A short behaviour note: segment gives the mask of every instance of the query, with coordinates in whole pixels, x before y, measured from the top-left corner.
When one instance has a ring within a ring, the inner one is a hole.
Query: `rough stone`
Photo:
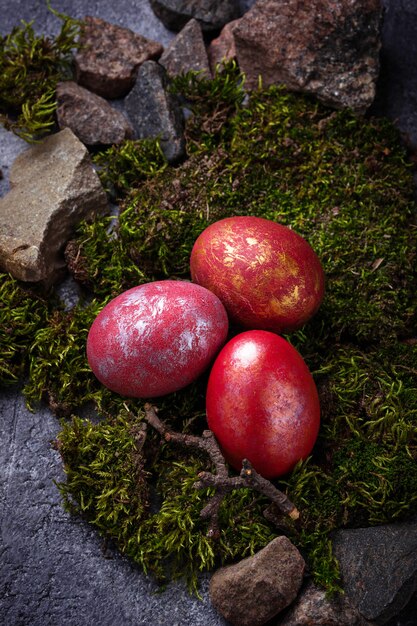
[[[117,144],[133,135],[133,129],[123,114],[119,111],[111,107],[105,99],[91,92],[71,80],[57,84],[57,118],[60,129],[69,128],[85,144],[89,146]]]
[[[95,212],[102,212],[107,206],[106,196],[99,179],[91,164],[86,148],[68,128],[29,148],[16,158],[10,172],[11,190],[0,201],[0,268],[10,272],[15,278],[25,281],[51,283],[64,265],[62,248],[70,236],[76,224],[83,218]]]
[[[176,32],[180,31],[192,17],[199,21],[204,31],[214,31],[219,30],[227,23],[239,17],[240,13],[239,3],[234,0],[150,0],[151,7],[157,16],[167,28]]]
[[[75,63],[77,82],[100,96],[111,99],[124,97],[134,85],[137,68],[147,60],[159,58],[163,51],[163,46],[142,36],[126,28],[122,28],[99,18],[87,16],[80,40],[81,46],[75,56]]]
[[[210,68],[214,76],[217,65],[218,65],[225,61],[236,59],[236,50],[234,37],[233,33],[240,20],[237,19],[225,25],[218,37],[212,40],[208,48],[208,56]]]
[[[417,589],[417,520],[413,523],[400,523],[368,528],[342,530],[335,533],[333,544],[335,554],[339,561],[343,586],[347,596],[365,618],[383,624],[403,609]]]
[[[366,620],[362,617],[356,608],[354,608],[344,595],[340,594],[329,597],[325,590],[316,586],[313,582],[308,582],[299,594],[296,600],[287,610],[283,616],[279,621],[279,626],[371,626],[373,623]]]
[[[159,60],[159,62],[166,70],[169,76],[174,76],[192,70],[201,72],[201,75],[208,78],[211,77],[206,48],[204,42],[201,26],[197,20],[191,19],[172,41]]]
[[[167,91],[167,79],[166,70],[156,62],[147,61],[139,69],[137,80],[134,87],[125,100],[125,108],[138,138],[160,138],[161,147],[168,161],[175,162],[182,158],[185,152],[185,142],[183,132],[184,125],[182,112],[178,102],[174,96]]]
[[[337,108],[348,107],[358,113],[364,113],[373,102],[379,69],[380,29],[382,10],[380,0],[312,0],[308,3],[301,3],[297,0],[259,0],[242,18],[234,31],[236,50],[239,66],[246,76],[246,86],[250,89],[256,88],[261,74],[264,87],[273,84],[284,84],[288,89],[314,94],[324,103]]]
[[[414,61],[417,57],[417,3],[413,0],[383,0],[385,10],[382,31],[381,68],[377,85],[377,94],[371,113],[387,117],[394,121],[412,151],[417,153],[417,65]]]
[[[260,626],[275,616],[293,601],[302,583],[305,564],[303,559],[298,551],[288,538],[282,536],[274,539],[268,545],[253,556],[245,559],[235,564],[220,569],[214,573],[210,583],[210,595],[212,603],[221,614],[235,626]]]

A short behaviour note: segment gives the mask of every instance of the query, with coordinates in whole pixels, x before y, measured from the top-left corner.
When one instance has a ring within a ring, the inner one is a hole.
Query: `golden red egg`
[[[197,239],[192,250],[190,264],[192,280],[216,294],[223,303],[232,321],[248,329],[263,329],[281,333],[296,330],[305,324],[319,308],[324,294],[324,273],[317,255],[305,239],[289,228],[263,218],[247,216],[236,216],[217,221],[205,229]]]

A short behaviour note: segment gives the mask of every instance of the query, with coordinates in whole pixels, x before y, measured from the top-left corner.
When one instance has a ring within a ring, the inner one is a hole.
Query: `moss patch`
[[[187,125],[188,159],[182,166],[167,167],[156,142],[128,142],[97,156],[103,182],[122,203],[119,219],[106,217],[82,225],[66,253],[73,274],[95,298],[87,307],[79,305],[70,313],[52,308],[17,340],[16,362],[31,364],[26,393],[31,404],[46,396],[57,412],[68,416],[89,401],[102,415],[98,424],[76,420],[64,425],[58,442],[69,481],[61,486],[66,500],[116,543],[121,550],[160,579],[185,573],[194,586],[197,572],[248,555],[281,532],[263,517],[264,503],[249,492],[235,492],[223,507],[222,535],[218,543],[207,537],[199,515],[206,495],[191,488],[199,471],[206,468],[207,459],[185,457],[181,451],[157,445],[155,437],[148,437],[143,464],[138,465],[134,434],[142,421],[142,402],[119,398],[101,387],[90,372],[85,357],[85,340],[92,320],[108,299],[139,283],[166,278],[189,278],[189,257],[194,240],[207,225],[229,215],[259,215],[290,226],[308,240],[322,260],[328,285],[321,310],[304,328],[288,337],[304,357],[315,377],[321,398],[322,426],[314,454],[278,483],[301,510],[301,523],[285,530],[303,550],[316,581],[333,590],[338,588],[338,568],[331,551],[330,531],[336,528],[405,519],[417,510],[417,433],[416,266],[417,234],[412,172],[396,131],[388,121],[332,111],[309,98],[289,94],[277,87],[254,93],[244,107],[241,79],[233,66],[210,83],[183,76],[175,85],[189,100],[194,113]],[[205,376],[188,388],[157,401],[161,416],[178,430],[199,433],[205,428],[204,411]],[[135,484],[139,482],[143,493],[154,490],[164,502],[155,513],[137,499]],[[13,314],[4,309],[7,325]],[[6,347],[9,335],[0,335]],[[37,299],[30,306],[43,308]]]
[[[49,310],[47,302],[29,291],[24,290],[17,281],[7,274],[0,273],[0,387],[10,384],[15,383],[27,373],[29,364],[29,349],[35,333],[46,326],[49,315]]]
[[[55,124],[56,99],[55,91],[58,81],[72,79],[72,50],[76,48],[80,22],[51,8],[48,2],[48,9],[63,22],[60,31],[55,38],[36,35],[32,22],[22,22],[21,27],[15,27],[9,35],[0,38],[0,122],[7,128],[29,142],[51,130]]]

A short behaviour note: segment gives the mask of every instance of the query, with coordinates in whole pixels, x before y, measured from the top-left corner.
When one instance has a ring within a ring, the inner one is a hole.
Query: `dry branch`
[[[221,503],[226,494],[235,489],[250,488],[268,498],[276,510],[283,514],[287,515],[293,520],[299,519],[299,511],[283,492],[279,490],[269,481],[256,472],[248,460],[243,460],[240,475],[234,477],[229,475],[225,460],[215,437],[211,430],[205,430],[201,437],[171,431],[157,416],[156,408],[147,402],[145,406],[145,418],[148,424],[154,428],[166,442],[172,442],[205,452],[209,457],[215,468],[215,472],[200,472],[198,481],[193,484],[196,489],[202,489],[208,487],[216,487],[216,492],[201,511],[200,516],[210,521],[208,533],[209,536],[219,536],[220,531],[218,517]]]

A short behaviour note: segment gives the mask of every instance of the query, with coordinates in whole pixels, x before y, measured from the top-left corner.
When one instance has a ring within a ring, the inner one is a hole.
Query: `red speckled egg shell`
[[[225,306],[231,320],[246,328],[270,330],[279,333],[291,331],[301,327],[318,310],[324,295],[324,273],[319,259],[307,241],[289,228],[266,219],[248,216],[237,216],[217,221],[205,229],[196,240],[191,253],[190,265],[192,281],[209,289],[219,297]]]
[[[320,408],[317,390],[309,369],[300,355],[285,339],[271,332],[254,330],[241,333],[226,344],[217,357],[211,371],[207,388],[206,405],[208,425],[215,435],[227,459],[232,466],[240,471],[243,458],[247,458],[263,477],[272,478],[285,474],[294,467],[297,462],[310,454],[317,437],[320,421]]]
[[[87,341],[87,358],[96,377],[111,390],[124,396],[139,397],[156,397],[178,390],[195,380],[209,365],[226,339],[228,328],[227,314],[220,300],[205,288],[183,281],[167,280],[144,284],[126,291],[107,304],[92,324]]]

